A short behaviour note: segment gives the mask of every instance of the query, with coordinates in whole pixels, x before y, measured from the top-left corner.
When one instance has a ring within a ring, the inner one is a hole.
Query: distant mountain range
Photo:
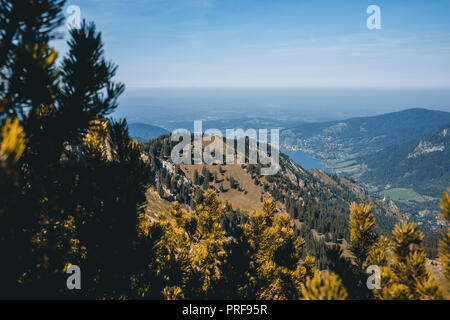
[[[133,123],[128,125],[129,132],[132,137],[140,142],[147,142],[148,140],[156,138],[163,134],[167,134],[170,132],[162,128],[157,126],[145,124],[143,123]]]
[[[440,197],[441,193],[450,188],[450,125],[436,128],[423,136],[404,143],[393,145],[373,154],[362,157],[358,162],[363,163],[367,170],[360,176],[360,180],[373,185],[385,187],[390,185],[399,188],[411,188],[421,194],[436,197]]]
[[[326,160],[347,160],[400,143],[408,141],[421,136],[439,126],[450,124],[450,113],[417,108],[376,116],[352,118],[347,120],[316,123],[303,123],[295,127],[287,128],[282,131],[282,148],[289,150],[301,150],[312,154],[319,158]],[[329,163],[332,169],[333,164]]]
[[[246,118],[231,120],[204,120],[202,129],[217,128],[222,130],[226,128],[281,128],[280,141],[282,151],[303,151],[322,162],[327,172],[354,179],[365,185],[372,194],[394,200],[402,209],[414,219],[426,210],[432,210],[433,214],[415,221],[426,226],[436,225],[436,211],[441,193],[449,188],[450,168],[448,149],[450,117],[450,113],[417,108],[377,116],[353,118],[345,120],[314,123],[300,123],[262,118]],[[162,128],[141,123],[136,123],[129,126],[131,135],[140,141],[147,141],[169,132]],[[190,122],[173,124],[192,130]]]
[[[449,138],[450,113],[423,109],[410,109],[402,111],[370,117],[361,117],[340,121],[300,124],[281,131],[281,145],[284,150],[305,152],[322,161],[326,171],[358,180],[366,186],[371,193],[396,201],[397,205],[418,224],[425,227],[434,226],[438,223],[437,213],[438,201],[442,193],[449,188],[450,174]]]

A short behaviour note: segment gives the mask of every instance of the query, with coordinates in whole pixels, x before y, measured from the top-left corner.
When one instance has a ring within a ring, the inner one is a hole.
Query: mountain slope
[[[450,124],[450,113],[446,112],[423,109],[409,109],[403,111],[368,117],[353,118],[342,121],[302,124],[296,127],[283,130],[281,135],[282,139],[282,148],[289,150],[301,150],[312,154],[322,159],[329,160],[346,160],[378,150],[394,144],[405,142],[423,135],[437,126]],[[332,168],[334,163],[327,163]]]
[[[364,163],[368,169],[360,176],[360,180],[367,183],[381,187],[388,185],[394,187],[411,188],[421,194],[439,198],[443,192],[447,190],[450,186],[450,125],[446,125],[435,129],[423,136],[414,140],[386,148],[376,153],[361,158],[360,162]]]
[[[246,221],[248,213],[258,209],[263,198],[272,198],[277,201],[279,210],[288,213],[294,219],[297,234],[313,241],[307,241],[306,252],[318,257],[321,264],[325,264],[325,243],[346,243],[349,239],[348,217],[350,202],[372,203],[377,221],[378,229],[381,233],[388,234],[401,216],[399,211],[393,202],[380,200],[369,195],[363,187],[354,181],[317,170],[306,171],[284,154],[280,155],[280,171],[274,176],[263,176],[259,174],[260,166],[247,164],[241,165],[174,165],[170,158],[170,151],[174,144],[166,135],[145,144],[145,149],[152,165],[152,186],[148,193],[147,211],[153,214],[164,208],[168,208],[168,202],[176,200],[182,204],[192,208],[202,201],[203,192],[208,188],[213,188],[221,201],[227,204],[227,212],[222,221],[227,232],[232,233],[234,226]]]

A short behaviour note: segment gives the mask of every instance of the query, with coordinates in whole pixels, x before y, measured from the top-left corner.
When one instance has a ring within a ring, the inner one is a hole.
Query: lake
[[[324,168],[322,162],[318,160],[313,158],[310,154],[304,152],[298,151],[283,151],[283,153],[287,155],[299,165],[303,168],[308,170],[313,168],[321,170]]]

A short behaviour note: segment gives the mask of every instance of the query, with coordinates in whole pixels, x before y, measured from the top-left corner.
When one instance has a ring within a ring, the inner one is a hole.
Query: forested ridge
[[[174,166],[167,158],[173,144],[167,136],[142,144],[130,138],[126,121],[107,118],[117,106],[117,100],[125,87],[113,79],[118,68],[104,57],[102,37],[93,24],[83,22],[80,28],[71,30],[68,54],[57,63],[57,52],[49,45],[62,21],[63,1],[39,0],[1,0],[0,20],[0,193],[0,298],[179,299],[443,299],[443,291],[427,267],[422,235],[413,223],[399,222],[394,213],[389,216],[386,204],[371,198],[353,181],[317,172],[308,172],[295,165],[286,156],[281,157],[282,172],[264,180],[259,173],[259,167],[246,164],[237,168],[250,177],[261,196],[258,206],[247,212],[237,212],[233,205],[221,202],[219,198],[228,192],[248,193],[239,176],[223,176],[231,168],[217,168],[220,177],[205,167],[188,178],[188,168]],[[450,249],[448,230],[441,233],[440,260],[448,282]],[[67,271],[73,264],[81,267],[81,290],[70,290],[66,285]],[[381,273],[381,289],[368,290],[366,268],[371,265],[379,266]],[[146,195],[151,188],[157,191],[160,201],[170,203],[169,209],[154,212]],[[445,193],[441,205],[441,215],[450,221],[450,199]]]
[[[284,129],[281,134],[282,146],[289,150],[304,150],[323,160],[333,167],[327,160],[355,159],[391,146],[405,143],[417,139],[438,127],[448,125],[450,121],[450,112],[430,110],[418,108],[414,108],[395,112],[373,116],[352,118],[344,120],[314,123],[304,123]]]
[[[434,197],[438,196],[449,188],[450,175],[449,138],[448,132],[450,125],[438,127],[420,138],[400,144],[392,146],[381,151],[362,157],[360,161],[365,163],[368,167],[368,171],[362,174],[360,179],[365,182],[378,186],[384,186],[388,185],[399,187],[412,188],[421,194]]]
[[[350,238],[348,226],[348,205],[353,202],[374,203],[373,209],[378,221],[377,232],[381,234],[389,234],[401,216],[395,205],[370,196],[360,185],[353,181],[316,170],[306,171],[282,153],[280,160],[281,171],[273,176],[263,176],[259,175],[260,165],[214,165],[190,166],[195,173],[190,177],[185,166],[174,165],[170,158],[170,151],[176,143],[172,141],[169,136],[164,136],[144,144],[144,153],[149,157],[151,165],[151,180],[160,197],[168,201],[177,201],[193,208],[202,201],[204,191],[212,187],[226,203],[226,213],[223,219],[225,229],[229,232],[238,224],[246,221],[248,214],[257,208],[238,208],[235,199],[245,198],[256,206],[260,206],[264,198],[272,198],[295,220],[295,233],[311,240],[305,246],[307,253],[315,256],[320,267],[326,268],[326,243],[347,243]],[[248,147],[245,155],[248,158]]]

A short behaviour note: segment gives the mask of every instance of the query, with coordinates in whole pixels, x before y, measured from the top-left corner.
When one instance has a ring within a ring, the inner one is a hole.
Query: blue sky
[[[450,88],[450,1],[444,0],[415,1],[393,0],[383,1],[343,0],[148,0],[68,0],[67,5],[79,5],[82,18],[94,22],[103,33],[107,57],[119,65],[118,79],[130,87],[340,87],[346,88],[375,87],[401,88],[405,87]],[[381,30],[370,30],[366,28],[367,7],[374,4],[381,8]],[[56,47],[63,51],[64,45],[57,42]]]

